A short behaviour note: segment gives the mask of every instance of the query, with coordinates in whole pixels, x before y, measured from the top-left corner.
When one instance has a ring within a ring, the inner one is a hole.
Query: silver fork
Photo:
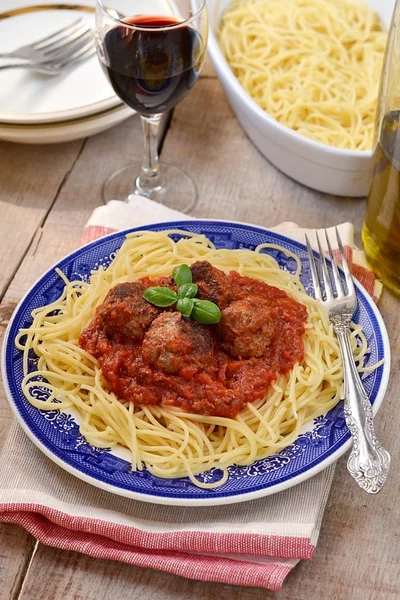
[[[32,44],[26,45],[10,53],[1,53],[0,58],[18,59],[18,62],[13,62],[0,66],[0,69],[17,68],[24,68],[33,69],[48,74],[57,74],[64,68],[84,59],[93,54],[95,48],[93,31],[84,19],[79,19],[52,34]]]
[[[313,252],[308,237],[305,236],[310,263],[312,278],[316,297],[326,306],[330,320],[339,342],[344,366],[344,388],[345,392],[344,407],[345,420],[353,440],[353,446],[347,464],[348,471],[362,489],[371,494],[376,494],[381,490],[386,480],[390,464],[390,455],[377,440],[374,429],[372,408],[364,389],[357,371],[350,344],[350,325],[352,317],[357,307],[357,298],[352,278],[344,252],[343,247],[337,228],[335,228],[338,247],[348,292],[344,290],[336,261],[333,255],[329,238],[325,229],[325,234],[329,257],[332,265],[332,272],[336,290],[332,286],[327,263],[318,234],[316,236],[320,255],[322,276],[320,280]]]
[[[74,21],[53,33],[33,43],[21,47],[11,52],[5,53],[0,53],[0,58],[17,58],[30,60],[36,62],[46,62],[54,60],[56,56],[70,46],[75,48],[75,44],[83,44],[87,42],[92,35],[91,29],[85,19],[80,18]]]
[[[0,70],[20,68],[32,70],[48,75],[57,75],[66,69],[89,57],[94,53],[95,49],[94,41],[89,43],[85,46],[72,53],[69,53],[66,57],[60,56],[56,62],[37,63],[30,61],[17,62],[12,64],[0,65]]]

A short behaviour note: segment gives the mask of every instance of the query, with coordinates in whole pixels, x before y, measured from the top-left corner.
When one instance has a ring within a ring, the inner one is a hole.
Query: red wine
[[[110,30],[105,37],[103,54],[100,58],[106,73],[116,94],[128,105],[144,116],[149,116],[166,111],[174,107],[187,93],[193,86],[199,75],[204,59],[206,49],[199,33],[192,26],[168,27],[177,24],[179,20],[171,17],[157,16],[144,16],[125,19],[128,24],[138,25],[141,29],[134,29],[121,25]],[[151,29],[155,27],[167,27],[163,30]]]

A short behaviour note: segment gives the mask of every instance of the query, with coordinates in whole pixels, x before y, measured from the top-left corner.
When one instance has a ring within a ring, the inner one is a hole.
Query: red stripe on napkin
[[[177,543],[174,550],[167,550],[133,546],[116,541],[110,537],[110,523],[100,521],[104,535],[92,530],[86,531],[81,529],[88,529],[88,524],[97,520],[83,518],[80,529],[72,529],[67,526],[77,520],[64,514],[64,523],[60,526],[40,514],[33,512],[35,505],[20,505],[22,511],[15,511],[16,505],[12,505],[13,512],[0,513],[0,521],[19,524],[41,542],[52,547],[80,552],[96,558],[121,561],[141,567],[157,569],[195,580],[212,581],[243,586],[254,586],[266,588],[275,591],[281,589],[284,579],[291,570],[293,566],[276,563],[263,564],[247,561],[238,561],[225,557],[201,554],[207,552],[216,553],[215,548],[203,548],[199,543],[195,553],[181,552]],[[300,538],[293,538],[293,549],[297,547]],[[48,508],[50,513],[58,512]]]
[[[363,286],[366,290],[373,298],[376,303],[378,299],[374,295],[375,279],[376,281],[375,273],[371,270],[368,269],[363,266],[353,262],[353,250],[350,246],[346,245],[344,248],[344,253],[350,270],[352,274]],[[339,251],[337,250],[333,250],[333,253],[336,260],[341,266],[342,263]]]
[[[113,233],[118,230],[112,228],[94,225],[86,227],[82,236],[81,241],[81,245],[87,244],[97,239],[109,234]]]
[[[141,530],[134,527],[93,518],[73,516],[43,505],[33,504],[15,504],[1,504],[0,521],[9,519],[13,515],[16,522],[24,526],[28,524],[32,527],[40,527],[41,534],[46,536],[50,530],[53,536],[63,535],[64,530],[69,530],[71,539],[76,532],[104,536],[116,542],[133,547],[140,547],[149,550],[171,550],[189,552],[267,556],[283,558],[308,559],[312,558],[315,548],[310,542],[309,538],[247,533],[226,533],[195,531],[176,531],[169,533],[158,533]]]

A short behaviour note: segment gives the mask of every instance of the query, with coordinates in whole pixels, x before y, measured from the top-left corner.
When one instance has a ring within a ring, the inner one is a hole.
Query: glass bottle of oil
[[[362,231],[362,238],[365,251],[371,265],[384,284],[400,297],[400,30],[400,0],[396,4],[389,33],[380,85],[380,89],[376,120],[376,142],[373,156],[371,184],[367,202],[367,208]]]

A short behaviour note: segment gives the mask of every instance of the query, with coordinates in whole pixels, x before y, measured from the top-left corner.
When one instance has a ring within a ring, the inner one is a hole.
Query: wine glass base
[[[186,213],[193,209],[197,202],[197,189],[192,179],[183,171],[175,166],[162,163],[160,169],[162,180],[162,185],[149,193],[137,187],[135,183],[135,179],[140,171],[141,167],[141,163],[132,163],[116,171],[106,182],[103,189],[103,199],[105,203],[111,200],[121,200],[127,203],[131,201],[138,195],[145,196],[163,205],[181,212]]]

